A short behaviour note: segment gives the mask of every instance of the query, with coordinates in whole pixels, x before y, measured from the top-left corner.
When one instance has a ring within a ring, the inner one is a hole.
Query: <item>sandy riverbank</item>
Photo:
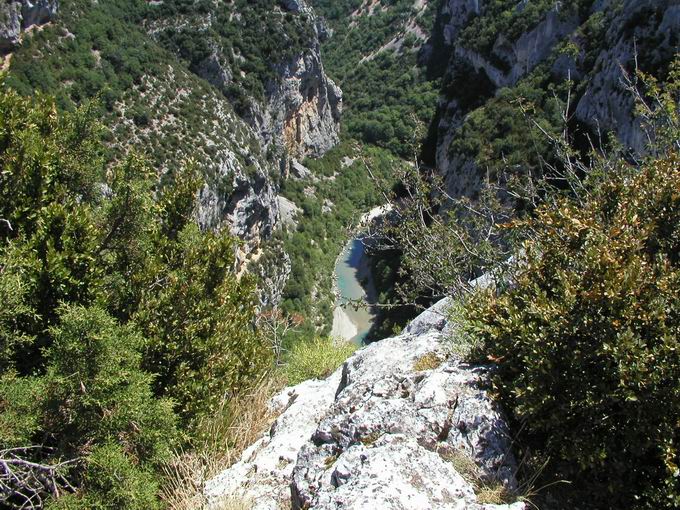
[[[359,332],[357,326],[341,306],[336,306],[334,310],[332,330],[330,335],[332,339],[349,340],[356,336]]]

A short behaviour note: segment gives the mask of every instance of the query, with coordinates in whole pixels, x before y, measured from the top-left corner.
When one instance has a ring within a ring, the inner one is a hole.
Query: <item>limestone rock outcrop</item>
[[[284,146],[290,158],[320,157],[339,142],[339,125],[342,108],[342,91],[325,73],[321,57],[320,42],[325,36],[324,25],[316,16],[313,10],[302,0],[287,0],[282,3],[286,9],[297,14],[303,13],[313,26],[314,36],[309,47],[286,62],[275,66],[277,78],[270,81],[266,88],[266,103],[262,105],[254,105],[249,117],[253,125],[259,132],[265,147],[272,143]]]
[[[41,25],[50,21],[56,16],[58,8],[58,0],[6,0],[0,4],[0,52],[4,53],[10,51],[19,44],[21,32],[29,28],[34,25]]]
[[[243,454],[242,459],[207,484],[206,493],[215,503],[222,497],[243,498],[258,510],[286,507],[313,509],[423,509],[518,510],[526,508],[524,504],[483,504],[478,499],[479,485],[457,470],[457,459],[469,459],[479,472],[479,483],[502,484],[512,490],[515,486],[515,461],[510,450],[510,434],[501,414],[484,389],[484,382],[492,367],[468,365],[446,357],[446,343],[451,333],[445,314],[447,306],[445,300],[423,314],[401,335],[374,343],[360,350],[326,381],[309,381],[282,391],[271,403],[281,413],[269,431]]]
[[[633,98],[623,85],[625,80],[622,66],[628,67],[635,59],[638,51],[638,58],[643,59],[646,71],[667,61],[670,55],[678,51],[678,34],[680,34],[680,3],[672,0],[627,0],[623,6],[610,21],[605,38],[605,46],[598,54],[594,67],[595,71],[588,81],[586,90],[578,103],[575,114],[582,122],[605,132],[615,132],[623,146],[639,154],[644,152],[647,137],[639,122],[633,118],[634,102]],[[578,74],[585,71],[576,61],[572,67]],[[640,41],[654,41],[649,45],[643,45]]]
[[[255,158],[249,158],[249,165],[243,165],[237,156],[229,150],[225,149],[225,156],[218,170],[219,176],[230,181],[230,193],[225,192],[218,186],[205,184],[199,192],[197,213],[199,225],[204,229],[218,229],[226,224],[234,236],[245,241],[253,241],[269,238],[278,221],[279,215],[276,194],[266,171]]]

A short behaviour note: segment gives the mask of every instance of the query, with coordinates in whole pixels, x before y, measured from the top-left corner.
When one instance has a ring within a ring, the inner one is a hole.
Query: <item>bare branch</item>
[[[48,464],[28,460],[29,456],[50,450],[41,446],[28,446],[24,447],[0,450],[0,506],[15,509],[37,510],[43,507],[48,497],[58,498],[63,492],[72,492],[76,490],[67,477],[69,468],[78,463],[81,459],[74,459]]]

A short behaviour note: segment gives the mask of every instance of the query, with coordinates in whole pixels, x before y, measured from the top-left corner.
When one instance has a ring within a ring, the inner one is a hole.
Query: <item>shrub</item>
[[[524,263],[518,268],[514,286],[498,296],[488,293],[476,300],[469,314],[485,345],[485,353],[499,363],[493,386],[525,436],[525,440],[539,455],[552,457],[552,474],[575,481],[574,486],[587,491],[588,498],[597,508],[677,508],[680,503],[680,489],[678,444],[680,440],[680,353],[678,342],[680,327],[680,161],[676,154],[646,163],[641,170],[633,170],[621,163],[618,169],[596,183],[591,194],[580,203],[564,200],[539,208],[535,217],[524,225],[532,233],[525,245]]]
[[[295,343],[290,352],[290,358],[284,370],[288,385],[295,385],[309,379],[322,379],[332,374],[357,348],[356,344],[349,342],[342,342],[336,343],[332,339],[317,337],[312,340]]]
[[[157,510],[161,508],[157,497],[158,487],[158,482],[153,473],[142,468],[127,456],[121,446],[113,443],[106,443],[100,446],[95,447],[86,460],[87,468],[83,484],[87,491],[68,495],[59,499],[49,506],[50,510]]]
[[[76,453],[94,443],[104,443],[109,437],[115,437],[125,448],[125,452],[137,462],[159,462],[169,455],[169,446],[176,433],[171,401],[154,398],[151,388],[152,376],[140,369],[141,355],[144,339],[129,327],[118,325],[115,320],[99,309],[71,306],[61,310],[59,326],[52,329],[54,343],[48,352],[45,428],[59,440],[60,451]]]
[[[212,412],[223,398],[251,387],[271,361],[268,345],[254,328],[255,294],[250,278],[235,278],[233,262],[235,243],[227,234],[202,233],[191,217],[200,182],[195,171],[177,172],[171,184],[155,190],[157,173],[135,154],[105,169],[99,125],[92,120],[94,110],[86,108],[59,115],[50,98],[25,99],[10,91],[0,90],[0,451],[18,458],[27,477],[13,477],[1,500],[18,507],[27,501],[49,500],[60,508],[156,508],[160,466],[179,442],[175,413],[180,412],[186,434],[202,414]],[[59,477],[41,475],[59,469]]]

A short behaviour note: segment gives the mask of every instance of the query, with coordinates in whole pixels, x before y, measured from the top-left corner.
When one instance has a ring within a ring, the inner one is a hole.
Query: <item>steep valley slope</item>
[[[76,0],[39,4],[41,15],[32,20],[20,11],[33,3],[19,1],[3,4],[4,29],[3,44],[8,70],[7,84],[28,95],[36,91],[56,95],[59,105],[66,110],[94,99],[110,132],[108,158],[116,159],[133,149],[148,154],[163,181],[189,163],[199,167],[206,181],[198,200],[197,220],[204,229],[227,228],[244,242],[241,261],[274,233],[279,221],[277,192],[281,176],[286,174],[292,158],[321,155],[337,143],[342,93],[325,74],[319,52],[319,39],[323,32],[312,11],[301,2],[203,2],[118,0],[103,2]]]
[[[12,0],[0,5],[0,47],[7,72],[6,83],[23,94],[52,93],[64,111],[90,103],[108,128],[106,158],[112,162],[137,149],[150,157],[162,186],[188,165],[197,165],[206,181],[197,198],[196,218],[203,229],[227,229],[242,241],[237,260],[260,277],[262,306],[280,306],[287,315],[302,314],[306,320],[299,337],[327,332],[333,305],[332,267],[360,214],[384,200],[365,168],[396,190],[397,175],[417,161],[441,177],[450,196],[476,198],[484,182],[505,183],[511,176],[536,175],[555,162],[555,141],[566,134],[575,153],[621,145],[631,162],[644,153],[647,133],[634,114],[634,103],[626,82],[639,69],[663,82],[680,43],[680,6],[676,0],[523,0],[282,0],[163,0],[38,1]],[[363,349],[327,380],[306,382],[279,394],[271,404],[282,413],[272,427],[230,468],[206,486],[206,496],[214,500],[225,495],[253,500],[258,508],[276,508],[280,503],[296,508],[368,508],[376,500],[385,509],[419,508],[524,509],[523,501],[486,501],[489,492],[516,488],[515,465],[503,416],[482,385],[492,367],[467,365],[445,350],[454,333],[441,308],[434,308],[397,335]],[[394,287],[399,277],[399,254],[392,253],[374,263],[382,301],[395,300]],[[401,310],[392,325],[402,327],[408,318]]]

